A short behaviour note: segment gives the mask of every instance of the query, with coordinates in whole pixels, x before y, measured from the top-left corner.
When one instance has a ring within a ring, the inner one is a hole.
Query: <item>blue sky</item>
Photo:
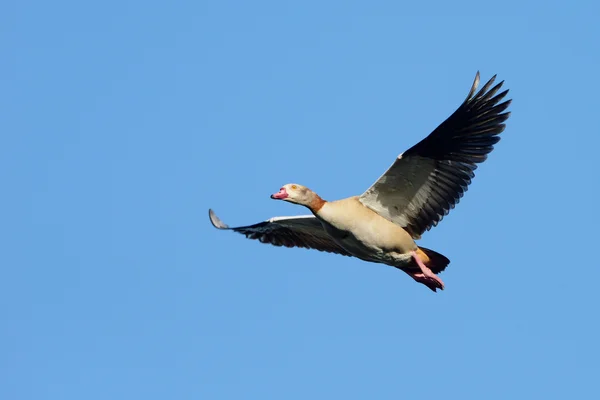
[[[0,399],[186,399],[427,398],[474,399],[589,398],[597,389],[599,347],[597,225],[599,135],[597,117],[600,64],[598,2],[582,1],[563,9],[558,2],[451,3],[436,1],[418,7],[392,2],[201,2],[106,1],[95,3],[23,1],[4,4],[0,16],[0,183],[0,244]],[[442,276],[448,289],[436,295],[393,268],[313,251],[275,248],[213,229],[206,216],[209,206],[231,225],[252,223],[274,216],[306,213],[299,207],[268,199],[286,182],[304,183],[329,200],[362,193],[398,155],[431,131],[462,102],[478,69],[484,81],[497,72],[514,99],[506,132],[458,207],[419,243],[447,255],[453,262]]]

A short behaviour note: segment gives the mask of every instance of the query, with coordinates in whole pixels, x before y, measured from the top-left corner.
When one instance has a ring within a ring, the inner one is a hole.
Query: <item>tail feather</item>
[[[418,248],[428,257],[429,261],[425,263],[429,269],[431,269],[433,273],[437,274],[445,270],[445,269],[451,261],[448,258],[441,254],[429,249],[422,247]]]

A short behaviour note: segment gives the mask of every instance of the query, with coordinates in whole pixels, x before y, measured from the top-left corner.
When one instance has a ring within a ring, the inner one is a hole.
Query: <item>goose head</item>
[[[280,188],[279,192],[271,195],[271,199],[282,200],[292,203],[302,205],[311,208],[317,203],[322,200],[316,193],[304,186],[297,184],[289,183]]]

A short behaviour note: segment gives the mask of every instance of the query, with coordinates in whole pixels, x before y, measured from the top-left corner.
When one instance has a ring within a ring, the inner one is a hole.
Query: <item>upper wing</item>
[[[324,229],[320,221],[312,215],[295,216],[287,217],[275,217],[263,222],[252,225],[232,228],[222,222],[210,208],[209,211],[209,217],[213,226],[219,229],[229,229],[243,234],[250,239],[256,239],[263,243],[268,243],[276,246],[297,247],[311,249],[350,256],[352,255],[346,251],[334,242]]]
[[[405,228],[415,238],[439,223],[459,201],[473,178],[477,164],[484,161],[500,139],[499,134],[506,128],[504,123],[510,114],[506,110],[512,100],[497,104],[507,95],[508,89],[496,95],[504,82],[491,87],[496,77],[492,77],[479,92],[475,94],[480,80],[478,71],[468,96],[459,108],[427,137],[399,156],[389,169],[364,193],[358,198],[363,204],[387,219]]]

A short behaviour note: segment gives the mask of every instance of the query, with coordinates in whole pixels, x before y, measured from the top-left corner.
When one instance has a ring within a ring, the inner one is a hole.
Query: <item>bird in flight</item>
[[[210,221],[217,229],[232,230],[253,239],[276,246],[307,248],[354,257],[370,262],[386,264],[397,268],[434,291],[444,288],[444,284],[438,275],[450,262],[448,258],[432,250],[418,246],[415,242],[424,232],[437,225],[459,201],[468,188],[478,164],[484,162],[499,139],[510,113],[506,111],[512,100],[503,101],[509,90],[500,91],[504,82],[494,85],[495,75],[478,92],[480,77],[478,72],[467,97],[457,110],[424,139],[397,157],[389,168],[361,195],[328,202],[305,186],[293,183],[285,185],[270,198],[304,206],[310,210],[310,215],[276,217],[248,226],[230,227],[222,222],[213,211],[209,210]]]

